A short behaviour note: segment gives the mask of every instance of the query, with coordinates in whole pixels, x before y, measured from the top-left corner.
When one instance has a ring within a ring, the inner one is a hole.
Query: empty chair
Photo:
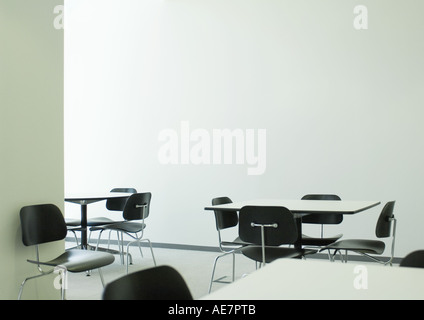
[[[111,198],[106,200],[106,206],[107,210],[112,211],[118,211],[122,212],[124,209],[127,199],[119,198]],[[111,223],[117,223],[116,219],[111,219],[107,217],[96,217],[92,218],[87,219],[87,225],[90,226],[94,226],[103,225]],[[115,188],[110,191],[111,192],[124,193],[129,193],[133,194],[137,192],[138,191],[134,188]]]
[[[299,249],[290,247],[281,247],[281,245],[292,245],[298,240],[298,233],[295,218],[290,210],[284,207],[260,206],[245,206],[240,210],[239,221],[239,235],[241,240],[252,244],[241,249],[242,253],[249,258],[258,262],[264,265],[277,259],[282,258],[300,258],[308,254],[315,253],[316,250]]]
[[[59,256],[48,261],[42,261],[40,258],[39,245],[45,243],[62,240],[66,237],[67,229],[62,213],[58,207],[52,204],[43,204],[23,207],[20,211],[20,215],[22,234],[22,241],[25,246],[31,246],[35,245],[36,253],[36,260],[26,260],[31,263],[36,264],[41,274],[27,278],[22,282],[19,293],[18,299],[21,298],[25,283],[29,280],[41,277],[52,273],[56,270],[62,271],[63,278],[66,278],[66,272],[82,272],[95,269],[99,269],[100,276],[104,286],[104,280],[100,268],[113,263],[115,257],[111,254],[77,249],[66,251]],[[62,299],[65,299],[65,286],[61,286]],[[50,266],[54,267],[48,271],[42,270],[41,266]]]
[[[133,241],[128,241],[126,253],[127,257],[126,269],[128,274],[129,256],[129,246],[133,243],[137,243],[141,252],[141,247],[140,243],[146,240],[149,244],[153,260],[156,266],[156,263],[151,243],[149,239],[143,237],[145,228],[146,228],[145,220],[149,215],[150,211],[151,193],[146,192],[144,193],[136,193],[131,195],[127,200],[123,212],[124,221],[97,227],[95,229],[101,231],[98,238],[97,247],[98,247],[102,232],[106,230],[112,230],[121,232],[131,237]]]
[[[87,226],[90,227],[90,234],[89,238],[91,238],[91,234],[93,231],[97,231],[96,227],[119,222],[122,219],[111,219],[107,217],[95,217],[87,219]],[[106,206],[107,210],[112,211],[117,211],[122,213],[124,209],[127,199],[123,198],[111,198],[106,200]],[[138,192],[135,188],[114,188],[109,192],[124,193],[128,193],[133,194]],[[121,261],[123,264],[122,232],[117,231],[118,246],[121,257]],[[112,230],[110,230],[108,238],[108,246],[107,250],[109,250],[110,243],[110,239]],[[121,235],[121,241],[119,240]]]
[[[233,259],[232,264],[232,282],[235,278],[235,253],[244,246],[248,244],[242,241],[241,241],[239,237],[231,241],[226,241],[222,239],[221,231],[227,229],[235,227],[238,225],[238,214],[236,211],[232,211],[214,210],[215,221],[218,234],[219,248],[222,254],[216,257],[214,261],[212,274],[209,287],[209,293],[211,290],[213,282],[227,283],[220,278],[215,280],[214,281],[214,277],[217,261],[221,258],[230,254],[231,254]],[[220,197],[212,199],[212,205],[216,205],[232,203],[231,199],[227,197]]]
[[[102,296],[103,300],[191,300],[193,299],[190,291],[185,281],[178,271],[169,266],[158,266],[128,274],[116,280],[109,283],[105,288]]]
[[[122,212],[126,203],[127,199],[121,198],[111,198],[106,200],[106,206],[107,210],[112,211],[117,211]],[[118,222],[117,219],[111,219],[107,217],[94,217],[87,220],[87,226],[90,227],[100,226],[104,225]],[[124,193],[128,193],[132,194],[138,191],[134,188],[114,188],[109,192]],[[109,237],[110,240],[110,234]]]
[[[309,246],[317,247],[321,247],[326,246],[340,239],[344,235],[340,234],[328,237],[324,237],[324,225],[329,225],[340,224],[343,220],[343,214],[339,213],[326,213],[324,214],[314,214],[306,215],[302,217],[302,224],[316,224],[320,225],[320,237],[313,237],[305,235],[302,235],[302,245]],[[331,194],[309,194],[302,197],[302,200],[329,200],[340,201],[341,199],[339,196]]]
[[[122,212],[125,205],[126,199],[120,198],[111,198],[106,201],[106,206],[107,210],[112,211],[118,211]],[[95,217],[87,219],[87,227],[95,227],[118,222],[117,220],[111,219],[107,217]],[[73,233],[78,246],[78,240],[76,234],[77,231],[81,231],[81,221],[77,219],[65,219],[68,230]],[[138,191],[134,188],[114,188],[109,192],[130,193],[135,193]],[[91,232],[96,230],[90,228],[90,239],[91,235]],[[109,243],[110,241],[110,232],[109,234]],[[118,240],[119,242],[119,235]]]
[[[385,250],[385,242],[379,240],[357,239],[351,239],[341,240],[327,246],[319,251],[333,249],[334,253],[332,259],[334,262],[334,257],[336,253],[345,250],[345,256],[344,261],[347,262],[347,255],[348,251],[352,251],[367,257],[376,262],[392,265],[392,261],[394,256],[394,250],[396,230],[396,220],[393,213],[395,201],[386,203],[379,216],[375,230],[376,237],[380,239],[392,237],[391,256],[388,261],[383,261],[371,255],[381,255]]]
[[[402,267],[407,267],[424,268],[424,250],[418,250],[410,253],[402,259],[399,266]]]

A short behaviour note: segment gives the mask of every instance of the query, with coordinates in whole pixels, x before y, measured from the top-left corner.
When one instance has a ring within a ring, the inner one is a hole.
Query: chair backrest
[[[125,220],[141,220],[147,218],[149,215],[151,198],[152,196],[150,192],[146,192],[144,193],[138,193],[132,194],[127,200],[123,212],[123,216]]]
[[[402,267],[409,267],[424,268],[424,250],[418,250],[410,253],[402,259],[399,266]]]
[[[343,214],[333,213],[335,214],[325,213],[327,214],[306,215],[302,217],[302,223],[313,224],[340,224],[343,220]],[[330,194],[309,194],[302,197],[302,200],[330,200],[339,201],[342,199],[338,195]]]
[[[20,216],[23,244],[26,246],[36,245],[49,242],[61,240],[65,238],[67,233],[67,227],[61,210],[56,206],[52,204],[41,204],[37,205],[26,206],[20,209]]]
[[[214,210],[216,225],[217,231],[236,226],[238,223],[238,215],[236,211],[232,212],[233,211],[228,211],[226,212],[222,210]],[[220,197],[212,199],[212,205],[216,205],[232,203],[232,200],[228,197]]]
[[[108,210],[115,211],[123,211],[127,199],[123,198],[117,198],[115,199],[111,198],[106,201],[106,207]],[[110,192],[114,192],[131,193],[137,193],[137,190],[134,188],[115,188],[110,191]]]
[[[391,236],[391,232],[392,228],[391,228],[394,217],[393,211],[394,209],[395,201],[391,201],[386,203],[381,212],[377,222],[376,227],[375,233],[378,238],[386,238]]]
[[[146,269],[129,274],[107,284],[103,293],[103,300],[191,300],[193,299],[189,289],[186,283],[179,272],[169,266],[160,266],[152,268]]]
[[[290,210],[284,207],[258,206],[245,206],[240,210],[239,223],[239,235],[241,240],[250,243],[259,245],[276,246],[284,244],[291,244],[295,243],[298,237],[296,222],[293,215]],[[263,230],[264,234],[262,234],[262,228],[258,225],[264,225]],[[262,235],[264,240],[262,244]]]

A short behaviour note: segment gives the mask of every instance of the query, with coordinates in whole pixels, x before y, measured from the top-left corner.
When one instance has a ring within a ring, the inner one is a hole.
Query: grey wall
[[[421,2],[393,0],[366,2],[367,18],[358,1],[319,0],[281,1],[268,0],[90,1],[75,0],[67,5],[65,31],[65,187],[67,192],[103,192],[119,186],[129,186],[153,193],[151,215],[147,235],[154,242],[200,245],[217,245],[213,216],[203,210],[213,197],[227,195],[235,201],[256,198],[281,198],[298,199],[306,193],[337,193],[345,200],[396,200],[395,216],[399,219],[396,257],[424,246],[421,228],[424,222],[420,202],[424,172],[422,166],[424,156],[421,140],[423,136],[424,68],[423,21],[421,16],[424,6]],[[381,206],[353,217],[347,217],[342,225],[332,228],[331,233],[343,232],[346,237],[374,237],[374,229]],[[230,154],[213,139],[215,133],[226,128],[243,139],[245,149],[237,149],[235,142],[229,149],[233,158],[224,158]],[[104,215],[104,203],[89,207],[90,215]],[[79,207],[66,204],[66,215],[78,217]],[[260,167],[255,175],[249,174],[248,168]],[[259,132],[266,133],[263,145]]]
[[[0,239],[0,253],[2,262],[0,266],[0,299],[16,299],[20,283],[28,276],[38,274],[36,266],[26,263],[27,258],[35,259],[34,248],[25,248],[22,244],[19,217],[19,211],[22,206],[43,203],[54,203],[63,209],[64,184],[63,127],[63,30],[55,29],[53,23],[55,17],[53,9],[64,1],[54,0],[39,0],[35,1],[15,0],[0,0],[0,7],[0,150],[0,198],[1,210]],[[54,276],[40,281],[29,282],[22,298],[27,299],[42,298],[46,299],[59,297],[59,291],[53,287]],[[63,250],[64,246],[63,241],[52,245],[48,244],[41,246],[44,258],[49,258]]]

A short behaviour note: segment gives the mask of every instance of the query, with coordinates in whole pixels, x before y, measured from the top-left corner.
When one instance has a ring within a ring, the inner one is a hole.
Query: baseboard
[[[185,244],[163,243],[158,243],[152,242],[152,247],[155,248],[169,249],[184,250],[201,251],[208,252],[220,252],[219,247],[209,246],[189,245]],[[363,256],[359,255],[349,255],[349,261],[362,262],[370,262],[371,260]],[[325,253],[319,253],[308,256],[308,259],[323,259],[328,260],[328,255]],[[68,237],[64,240],[71,243],[75,243],[75,237]],[[402,258],[396,257],[393,260],[393,264],[399,264]],[[103,246],[108,244],[108,240],[103,239],[98,243]],[[118,241],[111,239],[109,244],[117,246],[118,245]],[[149,245],[143,241],[141,244],[142,247],[146,247]],[[379,257],[384,261],[389,260],[389,257]],[[124,240],[124,245],[126,246],[128,242]],[[80,241],[80,239],[77,240]]]
[[[155,248],[171,249],[186,250],[200,251],[215,252],[220,252],[219,248],[218,247],[210,246],[188,245],[183,244],[165,243],[160,243],[152,242],[152,247]],[[75,243],[75,238],[73,237],[68,237],[64,239],[66,242]],[[101,239],[99,243],[99,244],[103,246],[108,244],[108,240],[102,239]],[[109,244],[117,246],[119,241],[111,239]],[[141,245],[142,247],[146,247],[149,245],[145,242],[142,242]],[[124,241],[124,246],[126,246],[127,245],[129,241]],[[78,237],[78,241],[80,242],[80,240]],[[135,244],[131,245],[135,246]]]

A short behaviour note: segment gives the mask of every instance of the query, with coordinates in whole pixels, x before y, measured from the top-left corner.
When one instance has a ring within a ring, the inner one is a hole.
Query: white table
[[[213,210],[217,209],[231,211],[239,211],[244,206],[252,205],[253,206],[282,206],[287,208],[294,214],[300,213],[311,214],[326,214],[331,213],[354,214],[371,208],[380,204],[380,201],[348,201],[344,200],[340,201],[328,200],[295,200],[273,199],[258,199],[252,200],[230,203],[228,204],[206,206],[204,210]]]
[[[377,300],[424,299],[424,269],[417,268],[391,267],[368,263],[364,264],[344,263],[315,260],[279,259],[252,273],[202,298],[204,300],[314,300],[318,299],[327,300]]]
[[[132,195],[130,193],[109,192],[111,193],[99,194],[72,195],[65,196],[65,201],[81,205],[81,246],[84,250],[88,247],[87,234],[87,205],[93,203],[101,201],[110,199],[121,198],[125,199]]]
[[[273,199],[259,199],[255,200],[251,200],[231,203],[227,204],[207,206],[203,209],[208,210],[240,211],[243,206],[280,206],[288,208],[295,216],[297,223],[298,239],[294,247],[301,248],[302,229],[301,216],[305,214],[330,214],[334,213],[349,214],[354,214],[373,208],[381,203],[378,201],[348,201],[344,200],[340,201],[328,200],[295,200]]]

